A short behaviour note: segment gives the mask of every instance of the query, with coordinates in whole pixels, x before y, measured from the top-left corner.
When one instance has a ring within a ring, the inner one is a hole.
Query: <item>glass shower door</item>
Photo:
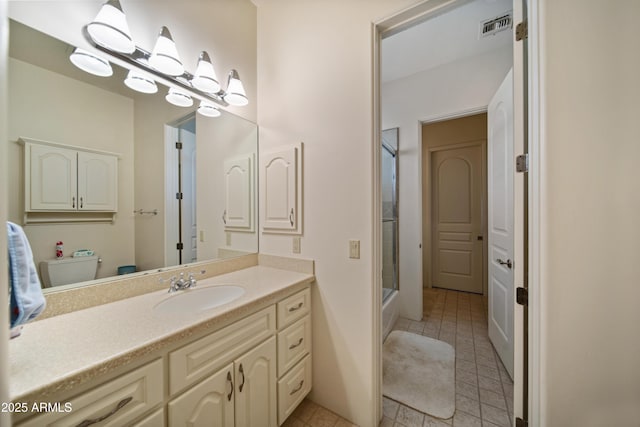
[[[383,263],[382,267],[383,301],[391,295],[393,291],[398,289],[398,206],[397,195],[398,189],[397,176],[398,160],[397,156],[398,136],[398,127],[382,131],[382,158],[381,162],[382,172],[382,251]]]

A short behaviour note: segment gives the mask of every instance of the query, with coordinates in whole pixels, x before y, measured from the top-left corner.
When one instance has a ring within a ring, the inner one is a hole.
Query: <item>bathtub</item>
[[[382,311],[382,324],[383,342],[387,336],[391,331],[399,315],[399,310],[398,291],[394,290],[387,297],[383,302]]]

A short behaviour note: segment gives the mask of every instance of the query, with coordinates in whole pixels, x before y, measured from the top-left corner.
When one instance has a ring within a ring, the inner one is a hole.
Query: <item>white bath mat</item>
[[[441,419],[447,419],[453,416],[455,409],[455,349],[447,343],[424,336],[402,331],[392,331],[388,336],[383,345],[383,394],[389,398],[420,411]]]

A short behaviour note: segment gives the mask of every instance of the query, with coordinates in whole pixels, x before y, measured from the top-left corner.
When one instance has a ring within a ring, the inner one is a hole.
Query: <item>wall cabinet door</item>
[[[236,385],[235,407],[236,425],[246,427],[277,427],[277,385],[276,362],[276,344],[274,336],[262,344],[240,357],[234,362]]]
[[[244,229],[248,231],[252,230],[253,212],[253,179],[252,175],[253,165],[253,159],[251,154],[247,156],[226,160],[224,164],[225,204],[225,209],[223,215],[224,224],[226,229]]]
[[[26,149],[26,166],[29,170],[25,170],[25,175],[27,210],[77,210],[77,151],[63,148],[41,145],[30,145]]]
[[[117,187],[117,158],[113,156],[95,153],[85,152],[78,152],[78,209],[86,211],[117,211],[116,191]]]
[[[228,427],[234,427],[234,397],[235,393],[233,375],[233,363],[202,381],[168,403],[169,425],[174,427],[187,426]]]
[[[85,151],[52,143],[25,140],[25,211],[30,212],[52,212],[75,211],[117,212],[118,156],[113,154]]]
[[[290,233],[297,234],[301,233],[302,183],[302,143],[296,145],[267,151],[261,156],[260,165],[260,177],[262,208],[264,214],[263,231],[274,233]]]

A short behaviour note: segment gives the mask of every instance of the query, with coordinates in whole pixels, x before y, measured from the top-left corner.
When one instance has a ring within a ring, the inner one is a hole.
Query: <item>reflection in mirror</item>
[[[151,270],[179,264],[257,252],[256,196],[257,125],[224,111],[218,117],[209,117],[195,112],[198,105],[188,108],[177,107],[165,101],[167,89],[159,84],[157,94],[145,94],[134,91],[123,83],[129,71],[112,63],[113,75],[99,78],[73,66],[69,58],[75,48],[15,21],[10,21],[9,96],[9,155],[8,182],[12,183],[9,192],[9,220],[23,225],[32,247],[36,264],[56,259],[56,242],[62,242],[65,259],[82,248],[92,251],[101,259],[95,278],[107,278],[125,272]],[[17,142],[21,137],[71,147],[80,151],[106,152],[117,154],[117,210],[112,220],[96,220],[84,212],[25,212],[25,198],[30,192],[31,175],[25,176],[25,147]],[[34,223],[29,218],[41,215],[50,219]]]

